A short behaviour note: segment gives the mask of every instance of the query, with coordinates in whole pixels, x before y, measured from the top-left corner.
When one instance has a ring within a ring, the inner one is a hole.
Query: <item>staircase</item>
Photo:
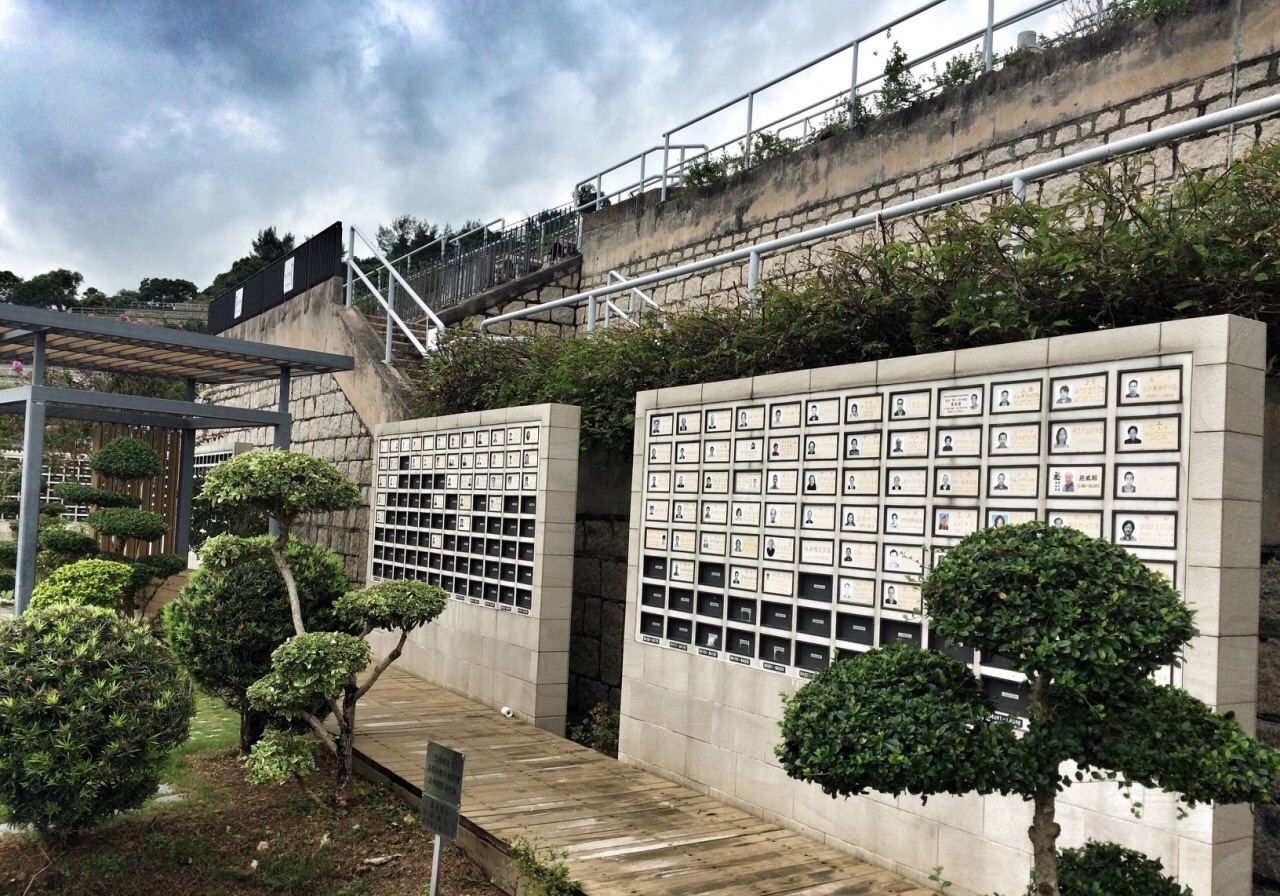
[[[399,328],[393,322],[391,335],[392,365],[410,375],[422,361],[422,356],[418,350]],[[365,318],[376,337],[385,346],[387,327],[387,316],[379,309],[379,313],[363,312]],[[415,336],[425,344],[425,333],[427,328],[423,319],[406,321],[413,328]]]

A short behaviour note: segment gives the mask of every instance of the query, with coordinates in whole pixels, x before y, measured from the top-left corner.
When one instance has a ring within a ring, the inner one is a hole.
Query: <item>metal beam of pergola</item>
[[[24,415],[24,427],[14,612],[21,615],[29,602],[34,581],[45,422],[50,417],[181,430],[175,553],[185,554],[189,544],[196,430],[209,426],[272,426],[275,432],[274,448],[288,448],[291,437],[289,394],[292,377],[352,370],[355,364],[350,357],[175,330],[124,321],[0,304],[0,362],[20,362],[30,370],[30,385],[0,390],[0,413]],[[185,400],[164,399],[46,386],[46,370],[52,366],[92,371],[150,375],[184,382]],[[277,410],[267,411],[197,403],[197,385],[242,383],[278,379]]]

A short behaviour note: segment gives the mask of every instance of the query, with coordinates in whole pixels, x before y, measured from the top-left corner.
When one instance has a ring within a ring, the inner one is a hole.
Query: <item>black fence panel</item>
[[[252,318],[341,273],[343,261],[342,223],[337,221],[330,227],[303,243],[288,255],[274,262],[212,301],[208,313],[208,333],[215,334],[223,332],[236,324]]]

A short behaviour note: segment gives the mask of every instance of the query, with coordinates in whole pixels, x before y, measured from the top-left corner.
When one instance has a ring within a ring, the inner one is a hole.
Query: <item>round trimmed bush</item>
[[[87,515],[85,521],[97,534],[124,539],[136,539],[146,542],[151,542],[160,538],[167,532],[168,526],[163,516],[158,513],[136,509],[115,507],[98,509]]]
[[[86,559],[58,568],[36,586],[31,595],[30,610],[42,610],[57,604],[86,605],[117,611],[130,586],[134,568],[128,564],[98,559]]]
[[[139,440],[128,437],[121,437],[108,442],[91,457],[89,464],[91,469],[105,476],[128,481],[151,478],[159,475],[161,468],[157,454],[152,448]]]
[[[1190,889],[1181,887],[1174,879],[1164,874],[1162,863],[1141,853],[1113,843],[1089,840],[1082,848],[1060,850],[1058,862],[1059,887],[1061,896],[1191,896]]]
[[[252,712],[246,694],[248,687],[271,671],[271,652],[294,634],[285,584],[269,556],[269,536],[250,538],[219,536],[209,540],[201,553],[202,564],[163,613],[166,641],[199,686],[241,714],[241,749],[246,752],[262,734],[266,716]],[[332,605],[351,588],[341,558],[329,549],[294,538],[284,553],[298,583],[305,625],[311,630],[344,630],[358,633],[359,629],[342,625]]]
[[[167,753],[187,738],[194,703],[190,686],[173,656],[142,626],[97,607],[61,605],[26,613],[0,628],[0,800],[13,822],[32,825],[48,842],[72,841],[111,814],[139,807],[155,792]]]
[[[71,528],[55,528],[43,530],[38,533],[38,543],[41,550],[72,559],[87,558],[97,554],[97,542],[90,536]]]

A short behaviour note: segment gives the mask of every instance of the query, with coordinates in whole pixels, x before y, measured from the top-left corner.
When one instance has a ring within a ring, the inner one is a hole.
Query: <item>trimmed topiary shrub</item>
[[[131,538],[146,542],[154,541],[162,537],[167,531],[167,525],[162,515],[154,512],[122,507],[113,507],[96,510],[87,515],[85,522],[100,535],[108,536],[121,542]]]
[[[118,611],[133,575],[133,568],[128,564],[98,559],[85,559],[56,569],[33,589],[30,605],[30,610],[41,610],[57,604],[85,605]]]
[[[1064,849],[1059,854],[1059,884],[1061,896],[1192,896],[1192,891],[1179,885],[1174,879],[1165,875],[1161,862],[1117,844],[1090,840],[1080,849]]]
[[[132,495],[122,494],[74,482],[64,482],[56,485],[53,490],[56,497],[67,504],[88,505],[99,507],[116,507],[137,508],[141,507],[141,499]]]
[[[119,437],[104,445],[91,457],[89,465],[92,470],[108,477],[129,481],[151,478],[158,475],[161,471],[160,463],[155,451],[149,446],[139,440],[128,437]]]
[[[102,819],[140,806],[156,791],[163,762],[171,749],[186,740],[194,704],[190,686],[173,656],[141,625],[99,608],[63,605],[26,613],[0,628],[0,799],[12,822],[32,825],[47,842],[73,841]]]
[[[55,528],[40,531],[38,535],[38,543],[41,550],[69,558],[69,561],[91,557],[97,553],[97,542],[90,536],[71,528]],[[13,557],[16,563],[16,546]],[[4,563],[4,558],[0,558],[0,563]]]
[[[241,715],[241,751],[246,753],[263,734],[267,715],[250,709],[246,693],[248,687],[271,670],[271,652],[294,634],[285,584],[269,555],[268,536],[247,539],[224,535],[210,539],[201,551],[201,566],[163,614],[167,642],[199,686],[207,693],[216,696]],[[351,588],[341,558],[330,549],[292,538],[284,554],[297,579],[304,621],[312,630],[343,630],[332,605]],[[349,627],[344,630],[358,634],[361,629]]]

